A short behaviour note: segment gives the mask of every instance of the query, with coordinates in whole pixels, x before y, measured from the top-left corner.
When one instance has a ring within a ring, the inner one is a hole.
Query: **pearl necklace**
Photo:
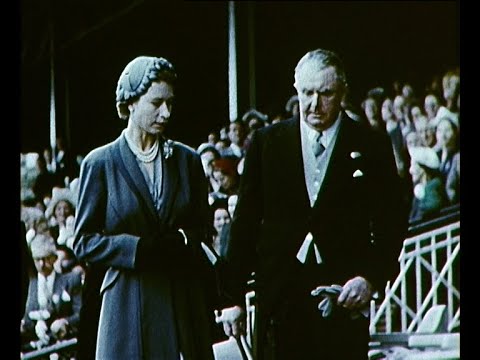
[[[158,153],[159,147],[159,143],[158,139],[156,140],[154,144],[150,149],[146,151],[142,151],[129,137],[125,131],[125,138],[129,147],[134,154],[141,162],[145,163],[149,163],[153,161],[156,157]]]

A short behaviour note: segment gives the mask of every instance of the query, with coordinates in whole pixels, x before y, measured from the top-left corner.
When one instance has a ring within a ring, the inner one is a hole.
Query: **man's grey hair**
[[[299,61],[295,69],[295,78],[299,71],[305,64],[314,63],[318,68],[318,70],[322,70],[326,68],[331,66],[335,67],[337,73],[338,79],[341,82],[346,86],[347,84],[344,65],[342,60],[339,55],[332,51],[324,49],[316,49],[305,54]]]

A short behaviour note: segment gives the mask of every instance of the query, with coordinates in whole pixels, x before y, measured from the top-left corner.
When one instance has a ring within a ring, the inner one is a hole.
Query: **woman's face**
[[[214,217],[213,225],[215,230],[216,230],[217,234],[220,234],[224,225],[230,222],[230,218],[229,214],[227,210],[223,208],[219,208],[215,210]]]
[[[442,120],[438,123],[437,127],[436,132],[437,143],[441,145],[443,147],[451,148],[455,145],[456,135],[455,131],[450,121],[446,120]]]
[[[163,134],[166,125],[170,118],[174,96],[173,86],[164,81],[157,81],[152,83],[147,92],[143,95],[134,103],[129,106],[131,122],[144,133],[154,135]]]
[[[391,99],[387,99],[382,103],[381,112],[382,118],[385,122],[386,121],[389,119],[393,118],[393,103]]]
[[[71,215],[73,215],[73,210],[72,206],[66,201],[62,200],[60,201],[59,201],[55,207],[55,217],[58,223],[61,224],[65,224],[66,219]]]

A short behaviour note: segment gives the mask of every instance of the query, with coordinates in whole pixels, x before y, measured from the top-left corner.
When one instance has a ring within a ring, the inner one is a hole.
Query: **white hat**
[[[45,212],[45,217],[49,218],[53,215],[56,205],[61,201],[66,201],[70,203],[75,209],[76,205],[76,196],[74,192],[67,188],[62,188],[54,187],[52,190],[52,197],[48,204],[48,206]]]
[[[440,166],[440,162],[438,157],[435,151],[428,147],[414,147],[410,149],[410,153],[411,159],[419,164],[424,166],[433,170],[438,170]]]

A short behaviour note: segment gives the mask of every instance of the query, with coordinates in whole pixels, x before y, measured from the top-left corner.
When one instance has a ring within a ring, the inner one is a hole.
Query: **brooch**
[[[167,159],[171,157],[173,153],[173,147],[174,143],[172,140],[168,139],[164,141],[163,148],[163,155],[164,159]]]

